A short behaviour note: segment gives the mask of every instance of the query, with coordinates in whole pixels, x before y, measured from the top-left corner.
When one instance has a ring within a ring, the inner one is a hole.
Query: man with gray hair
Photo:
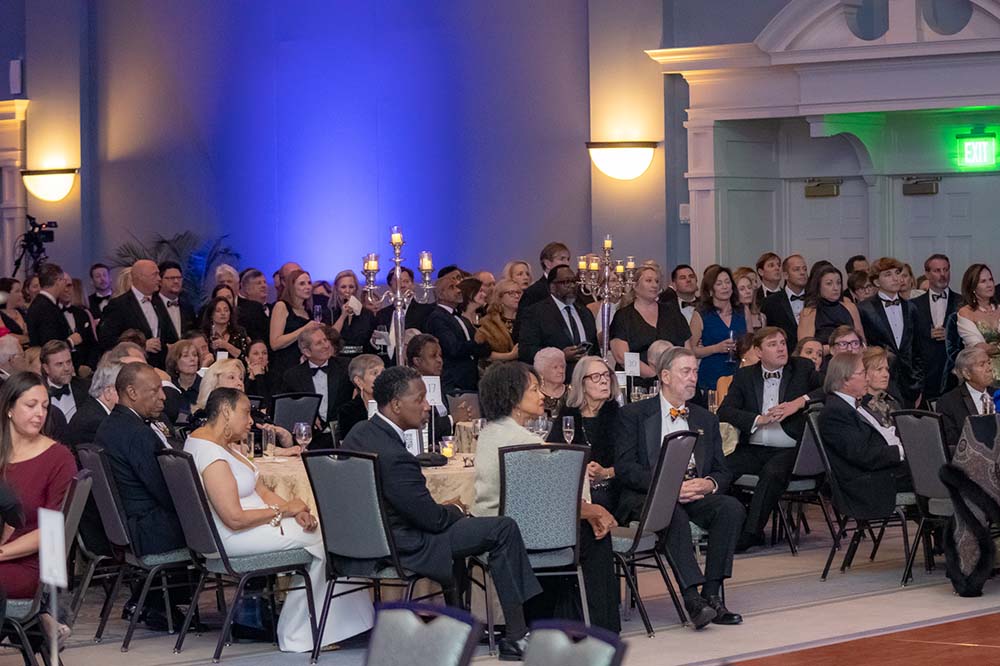
[[[699,629],[711,622],[728,625],[741,624],[742,616],[727,610],[721,596],[722,582],[731,576],[733,555],[745,518],[745,512],[739,500],[726,494],[733,478],[725,463],[718,418],[705,409],[690,402],[696,392],[698,361],[693,352],[684,347],[674,347],[661,354],[655,367],[661,385],[658,397],[629,404],[622,408],[615,432],[615,475],[622,493],[614,516],[622,526],[637,519],[642,512],[663,441],[670,434],[680,431],[695,431],[699,434],[665,539],[665,545],[694,628]],[[704,575],[697,562],[691,544],[691,522],[708,531],[708,547]]]
[[[334,356],[334,348],[327,335],[327,325],[307,328],[298,335],[298,348],[306,360],[285,372],[283,378],[283,390],[287,392],[306,393],[315,393],[322,396],[318,416],[318,423],[315,424],[312,448],[317,449],[324,445],[333,446],[328,424],[337,420],[341,407],[352,399],[353,388],[348,375],[348,365],[345,359]]]
[[[4,381],[12,374],[27,369],[24,352],[20,343],[17,339],[15,335],[8,334],[0,338],[0,385]]]
[[[971,347],[962,350],[956,357],[954,373],[962,384],[941,396],[937,402],[935,411],[941,415],[945,442],[950,447],[956,447],[967,416],[994,414],[996,411],[994,402],[993,371],[991,360],[986,351],[976,347]]]
[[[73,446],[80,444],[93,442],[98,428],[118,402],[118,395],[115,384],[123,363],[109,361],[106,353],[94,371],[88,391],[89,395],[77,409],[69,424],[67,443]]]

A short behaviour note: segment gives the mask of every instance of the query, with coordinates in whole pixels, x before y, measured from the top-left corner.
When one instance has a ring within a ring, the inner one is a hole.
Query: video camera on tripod
[[[58,223],[54,221],[39,223],[34,216],[26,215],[30,228],[18,239],[18,247],[19,253],[14,265],[13,275],[16,276],[26,254],[30,257],[29,273],[34,274],[47,259],[44,244],[54,242],[54,229],[58,228]]]

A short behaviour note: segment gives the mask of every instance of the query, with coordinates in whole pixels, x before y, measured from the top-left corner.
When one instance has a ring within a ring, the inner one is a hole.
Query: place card
[[[39,563],[40,567],[39,578],[41,583],[64,588],[68,587],[68,580],[66,563],[65,532],[64,518],[62,512],[39,508],[38,513],[38,525],[40,542],[39,551]]]
[[[636,377],[640,377],[640,354],[635,352],[625,352],[624,357],[624,372],[626,376]]]
[[[435,407],[444,406],[441,389],[441,382],[440,377],[434,376],[423,376],[422,379],[425,384],[427,394],[426,398],[429,404]]]
[[[412,455],[416,456],[421,453],[420,438],[419,430],[414,429],[404,431],[403,435],[406,448]]]

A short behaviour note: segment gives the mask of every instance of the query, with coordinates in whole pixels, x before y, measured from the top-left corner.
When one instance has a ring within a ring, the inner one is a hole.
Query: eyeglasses
[[[523,291],[521,290],[508,290],[502,292],[500,296],[520,295],[518,296],[523,295]]]
[[[598,372],[584,375],[584,379],[587,379],[595,383],[603,381],[610,382],[610,373],[606,371],[604,372]]]
[[[839,349],[860,349],[862,344],[860,341],[854,340],[856,341],[839,341],[834,344],[835,347]]]

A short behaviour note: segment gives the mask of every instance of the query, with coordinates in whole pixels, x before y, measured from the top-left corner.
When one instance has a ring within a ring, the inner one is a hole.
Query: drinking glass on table
[[[572,444],[575,434],[575,420],[573,416],[564,416],[562,419],[562,431],[565,443],[568,445]]]
[[[293,425],[292,434],[297,444],[299,444],[304,450],[312,440],[312,428],[310,424],[303,422],[298,422]]]
[[[717,398],[717,394],[715,390],[706,390],[706,398],[708,406],[710,412],[714,414],[717,412],[718,408]]]
[[[256,434],[252,429],[247,435],[245,446],[247,450],[247,458],[252,461],[257,456],[258,448],[257,446],[258,442]]]
[[[478,439],[480,435],[482,430],[486,424],[486,418],[479,418],[472,421],[472,430],[474,438]]]
[[[263,455],[267,457],[272,457],[275,455],[276,439],[274,428],[266,428],[262,430],[263,451]]]

